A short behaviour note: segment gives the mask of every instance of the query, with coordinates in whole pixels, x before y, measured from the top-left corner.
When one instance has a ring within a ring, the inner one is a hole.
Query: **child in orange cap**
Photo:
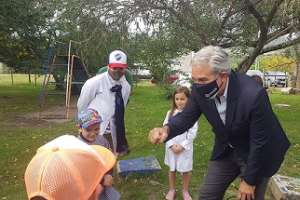
[[[102,121],[101,117],[100,116],[96,110],[91,109],[87,109],[79,114],[78,117],[79,130],[79,134],[78,138],[87,144],[92,145],[99,145],[105,147],[110,150],[111,150],[110,144],[109,143],[104,136],[103,136],[99,134],[100,130],[100,125]],[[104,175],[103,179],[102,184],[104,187],[104,191],[101,196],[100,200],[107,200],[105,199],[114,200],[118,200],[120,197],[119,193],[112,187],[113,183],[112,169],[106,174]]]
[[[98,200],[100,196],[103,192],[103,188],[100,183],[103,179],[104,175],[114,166],[116,159],[112,152],[105,148],[98,145],[88,145],[72,135],[63,135],[49,142],[38,149],[36,154],[32,159],[28,165],[25,172],[25,183],[27,195],[29,200]]]

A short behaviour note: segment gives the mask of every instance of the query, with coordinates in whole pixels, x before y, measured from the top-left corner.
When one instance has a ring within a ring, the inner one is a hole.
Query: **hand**
[[[251,200],[255,199],[255,195],[254,194],[255,190],[255,186],[250,185],[243,180],[242,179],[240,183],[239,190],[238,199],[243,200]]]
[[[89,200],[98,200],[100,195],[102,192],[104,188],[103,187],[101,184],[98,184],[94,190],[92,194],[88,199]]]
[[[152,129],[149,133],[149,136],[148,137],[150,142],[153,144],[163,143],[166,139],[168,135],[168,128],[166,125],[165,127],[157,128]]]
[[[176,154],[180,154],[183,150],[184,149],[181,145],[177,144],[175,144],[171,146],[172,151]]]
[[[103,181],[103,186],[112,186],[113,184],[113,178],[110,174],[106,174],[105,176],[104,174]]]

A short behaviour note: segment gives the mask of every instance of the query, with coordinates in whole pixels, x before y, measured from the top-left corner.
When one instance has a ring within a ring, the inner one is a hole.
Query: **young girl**
[[[193,141],[196,136],[198,128],[197,121],[192,128],[182,134],[177,136],[166,143],[165,154],[165,164],[169,166],[170,169],[169,174],[169,190],[166,196],[166,200],[171,200],[175,199],[176,193],[175,188],[176,170],[182,174],[182,185],[183,183],[182,195],[184,200],[190,200],[192,199],[190,195],[188,190],[191,173],[192,169],[193,161]],[[183,110],[187,102],[190,95],[190,90],[186,87],[178,87],[175,91],[172,97],[172,109],[168,111],[166,117],[164,121],[165,126],[170,118]]]

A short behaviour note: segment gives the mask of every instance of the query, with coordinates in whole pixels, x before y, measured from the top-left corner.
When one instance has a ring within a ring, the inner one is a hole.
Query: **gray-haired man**
[[[168,124],[161,128],[155,128],[150,131],[149,138],[152,143],[161,143],[186,131],[196,122],[202,113],[203,113],[211,125],[215,136],[215,142],[207,173],[201,188],[199,199],[210,200],[212,199],[217,200],[222,199],[227,188],[239,175],[241,179],[238,193],[239,199],[254,199],[258,200],[263,199],[269,177],[273,175],[279,168],[284,158],[284,156],[290,144],[280,124],[272,110],[266,91],[256,82],[246,75],[236,73],[231,70],[229,64],[228,55],[222,48],[215,46],[207,46],[196,53],[192,59],[192,74],[193,84],[191,97],[183,112],[170,119]]]

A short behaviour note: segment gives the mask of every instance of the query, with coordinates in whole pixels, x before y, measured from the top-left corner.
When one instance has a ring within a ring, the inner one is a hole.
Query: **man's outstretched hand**
[[[255,192],[255,186],[252,186],[248,184],[243,180],[241,180],[239,188],[238,197],[239,200],[254,200],[255,196],[254,194]]]
[[[148,135],[149,141],[153,144],[158,144],[163,143],[166,139],[168,135],[168,128],[169,127],[165,126],[160,128],[156,128],[152,129],[149,133],[149,137]]]

